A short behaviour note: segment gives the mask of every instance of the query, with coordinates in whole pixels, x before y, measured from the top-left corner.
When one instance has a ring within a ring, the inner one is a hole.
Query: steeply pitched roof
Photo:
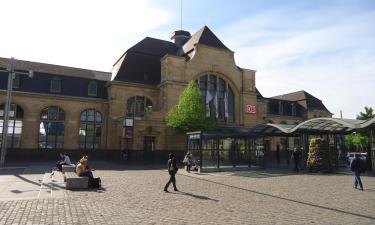
[[[84,69],[64,66],[50,64],[21,60],[17,60],[16,65],[16,70],[33,70],[34,72],[38,72],[47,74],[51,74],[67,76],[98,80],[109,81],[111,77],[111,73]],[[0,67],[6,68],[9,62],[9,59],[0,57]]]
[[[226,47],[212,31],[206,26],[202,28],[194,34],[192,36],[184,45],[183,48],[183,52],[186,53],[192,50],[193,49],[195,44],[203,44],[212,47],[223,49],[230,51],[232,51],[230,49]]]
[[[274,99],[286,100],[291,101],[297,101],[306,108],[308,110],[320,110],[329,111],[322,102],[321,100],[315,97],[307,92],[302,90],[303,91],[299,91],[286,94],[272,97]],[[301,104],[301,102],[306,102],[304,103]]]
[[[257,99],[263,99],[264,98],[257,88],[256,89],[256,95]]]
[[[115,76],[114,80],[119,81],[138,83],[149,84],[155,85],[160,83],[161,64],[160,61],[162,57],[168,54],[176,55],[178,48],[175,44],[171,42],[153,38],[147,37],[127,50],[124,55],[123,54],[124,59],[117,72]]]
[[[198,43],[217,48],[224,49],[230,51],[216,36],[207,26],[205,26],[197,32],[184,44],[183,49],[180,49],[175,43],[168,41],[147,37],[132,47],[127,50],[124,54],[116,63],[121,64],[114,71],[114,80],[118,81],[156,85],[160,83],[161,71],[161,65],[160,61],[166,54],[177,55],[182,55],[194,48],[194,45]]]

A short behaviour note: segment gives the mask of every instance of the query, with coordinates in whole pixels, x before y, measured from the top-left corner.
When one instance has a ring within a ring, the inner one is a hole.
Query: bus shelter
[[[368,150],[368,160],[372,159],[372,167],[375,168],[375,142],[374,138],[375,130],[375,119],[365,121],[359,120],[332,118],[315,118],[303,122],[297,125],[278,124],[264,123],[251,128],[237,127],[231,127],[221,128],[214,131],[200,131],[187,133],[187,148],[194,156],[201,171],[216,171],[246,168],[254,166],[263,167],[267,164],[267,156],[270,151],[269,139],[273,137],[283,137],[285,146],[289,146],[289,138],[299,138],[300,142],[299,146],[302,150],[303,163],[307,158],[308,148],[309,142],[312,137],[323,137],[329,144],[329,149],[332,166],[337,168],[341,159],[345,158],[343,135],[352,133],[359,130],[368,130],[370,134],[370,147]],[[287,152],[292,150],[286,147]]]

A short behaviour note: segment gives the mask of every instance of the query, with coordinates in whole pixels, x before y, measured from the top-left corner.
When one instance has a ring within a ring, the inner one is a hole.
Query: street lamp
[[[7,143],[8,124],[9,120],[9,114],[11,102],[11,97],[13,85],[13,79],[15,78],[16,74],[19,75],[28,75],[31,79],[33,76],[33,71],[29,70],[29,72],[28,73],[24,72],[17,72],[15,71],[16,63],[16,59],[12,57],[11,57],[8,65],[6,69],[7,70],[0,70],[0,72],[8,72],[8,80],[6,97],[6,101],[4,109],[4,114],[2,136],[1,151],[0,166],[4,166],[5,162]]]

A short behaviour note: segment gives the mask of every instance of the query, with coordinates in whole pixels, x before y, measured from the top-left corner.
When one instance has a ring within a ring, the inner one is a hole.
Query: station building
[[[141,152],[144,157],[162,150],[177,151],[186,149],[186,136],[177,134],[173,129],[166,127],[165,115],[178,103],[180,95],[189,82],[193,80],[198,82],[204,101],[211,110],[215,110],[218,127],[241,127],[250,128],[263,123],[288,124],[297,124],[305,120],[316,117],[329,117],[333,116],[320,100],[304,90],[272,97],[264,97],[256,87],[256,71],[236,65],[233,52],[206,26],[205,26],[192,35],[188,32],[180,30],[173,33],[170,41],[146,37],[125,52],[114,64],[111,72],[105,72],[19,60],[16,65],[16,70],[23,71],[34,70],[33,79],[26,76],[16,76],[13,83],[12,102],[7,143],[9,149],[42,151],[60,150],[67,151],[80,150],[93,152],[97,151],[126,150],[133,152]],[[2,132],[5,98],[7,86],[8,73],[0,72],[0,133]],[[0,69],[5,69],[10,59],[6,58],[0,58]],[[279,140],[274,138],[270,141],[269,148],[274,149]]]

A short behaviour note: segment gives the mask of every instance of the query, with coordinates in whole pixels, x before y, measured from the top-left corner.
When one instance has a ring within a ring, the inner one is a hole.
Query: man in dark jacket
[[[357,188],[358,184],[359,184],[361,190],[363,191],[363,187],[362,182],[360,176],[361,173],[365,172],[365,164],[361,158],[360,159],[360,154],[355,154],[355,158],[352,160],[350,168],[351,168],[351,171],[353,171],[355,175],[355,179],[354,188]]]
[[[174,189],[174,191],[178,191],[177,187],[176,186],[176,181],[175,176],[177,172],[178,168],[175,161],[175,157],[173,153],[171,153],[169,154],[168,167],[168,171],[170,175],[170,179],[169,180],[165,186],[164,190],[165,192],[169,192],[168,189],[169,186],[172,182]]]

